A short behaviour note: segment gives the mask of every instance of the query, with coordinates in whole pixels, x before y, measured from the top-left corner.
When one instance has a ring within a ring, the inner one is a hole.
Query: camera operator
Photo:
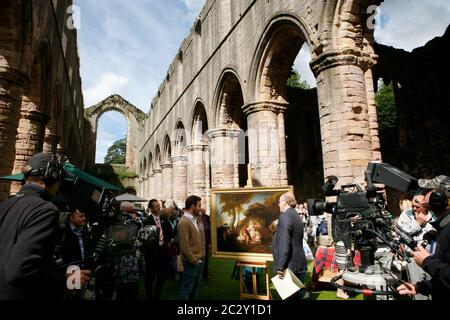
[[[25,184],[17,194],[0,204],[0,300],[58,299],[62,294],[66,286],[66,277],[70,276],[58,272],[54,261],[55,245],[54,238],[58,225],[59,214],[58,210],[50,201],[51,196],[56,194],[61,184],[62,167],[54,154],[40,153],[29,159],[28,164],[22,169],[25,179]],[[84,286],[88,281],[90,272],[82,270],[79,277],[80,285]]]
[[[414,260],[420,266],[431,276],[431,280],[422,281],[414,285],[410,283],[403,284],[397,288],[398,292],[402,295],[406,295],[413,296],[419,293],[427,295],[431,294],[433,299],[440,300],[450,300],[450,210],[448,210],[448,197],[446,193],[449,190],[447,185],[447,189],[440,188],[430,194],[428,203],[429,207],[439,217],[436,221],[431,223],[436,230],[437,247],[434,255],[432,255],[425,249],[419,245],[414,252]]]
[[[139,293],[139,254],[137,246],[134,246],[130,252],[130,254],[122,255],[120,258],[120,278],[117,293],[117,300],[137,300]],[[137,213],[132,203],[128,202],[122,202],[120,205],[120,209],[122,213],[122,219],[128,224],[134,224],[139,225]]]

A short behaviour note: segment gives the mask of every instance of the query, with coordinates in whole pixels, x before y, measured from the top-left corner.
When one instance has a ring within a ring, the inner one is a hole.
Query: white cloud
[[[109,96],[118,92],[126,86],[129,82],[129,78],[110,72],[101,75],[99,81],[92,87],[87,88],[84,93],[85,101],[85,106],[89,107],[103,100]]]
[[[294,69],[297,70],[301,77],[301,81],[306,81],[312,88],[317,86],[317,83],[309,64],[311,61],[311,54],[309,46],[308,46],[306,42],[301,49],[294,63]]]
[[[183,1],[186,6],[190,11],[200,13],[201,8],[204,6],[205,2],[205,0],[183,0]]]
[[[100,118],[98,122],[97,134],[96,151],[96,163],[103,163],[108,150],[112,145],[115,141],[122,139],[126,137],[127,129],[127,122],[124,116],[120,113],[116,111],[111,111],[103,114]]]
[[[450,2],[439,0],[396,0],[394,1],[385,1],[380,7],[380,12],[383,17],[383,24],[375,29],[375,38],[377,42],[410,51],[417,47],[423,46],[430,40],[437,36],[442,36],[450,22]]]

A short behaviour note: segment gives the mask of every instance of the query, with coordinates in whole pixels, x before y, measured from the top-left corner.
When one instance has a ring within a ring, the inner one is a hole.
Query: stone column
[[[288,185],[286,163],[286,151],[284,117],[284,113],[287,107],[287,103],[276,101],[262,101],[249,104],[242,108],[247,116],[248,128],[249,158],[252,165],[252,178],[254,186],[284,186]]]
[[[20,172],[30,158],[34,155],[43,151],[44,133],[44,129],[48,119],[48,115],[36,110],[22,110],[21,114],[21,118],[19,122],[18,133],[16,143],[16,152],[13,172]],[[18,182],[11,185],[11,192],[16,192],[20,190],[21,186]]]
[[[372,157],[374,161],[382,162],[381,149],[378,128],[379,130],[376,102],[375,98],[376,96],[373,79],[373,71],[369,67],[365,73],[365,78],[367,97],[368,111],[368,115],[370,124],[370,128],[372,148],[372,153],[373,153]]]
[[[20,117],[20,106],[21,100],[22,84],[27,80],[27,76],[21,72],[4,66],[0,66],[0,176],[8,175],[12,173],[14,167],[16,135]],[[9,196],[10,190],[10,183],[0,182],[0,201],[5,199]]]
[[[186,156],[179,156],[171,158],[173,166],[173,198],[178,207],[184,207],[185,201],[187,197],[187,172],[188,160]]]
[[[44,136],[44,130],[46,123],[48,120],[48,115],[36,110],[22,110],[19,125],[16,146],[16,156],[14,166],[14,171],[19,173],[27,161],[27,160],[37,153],[42,152]]]
[[[205,152],[205,162],[206,172],[205,179],[206,191],[205,189],[206,194],[203,206],[207,215],[210,215],[210,198],[211,182],[210,167],[211,163],[210,158],[211,147],[208,145]]]
[[[148,175],[144,175],[142,179],[141,178],[142,182],[142,197],[146,198],[147,196],[148,198]]]
[[[148,182],[148,191],[146,197],[147,195],[148,200],[155,198],[155,185],[154,187],[155,181],[155,176],[153,172],[149,175]]]
[[[162,198],[163,194],[162,179],[162,170],[160,169],[154,169],[153,171],[154,175],[153,182],[154,189],[153,190],[153,194],[151,197],[159,201],[163,200]]]
[[[375,160],[373,151],[371,130],[377,130],[371,127],[367,99],[366,77],[365,72],[368,62],[366,57],[361,57],[361,53],[348,50],[344,52],[330,52],[323,54],[310,64],[317,78],[317,84],[322,143],[324,171],[325,176],[334,175],[339,178],[339,185],[356,183],[364,185],[364,172],[369,161]]]
[[[138,196],[143,198],[145,197],[144,192],[144,180],[142,176],[140,179],[139,177],[139,189]]]
[[[191,145],[186,148],[188,156],[188,195],[195,195],[201,197],[203,202],[205,201],[206,197],[206,155],[207,146],[204,144],[198,144],[196,145]]]
[[[212,188],[235,188],[239,187],[238,152],[238,137],[241,132],[240,130],[232,129],[214,129],[207,132],[208,139],[210,140],[211,168],[211,172]]]
[[[60,137],[56,135],[50,133],[46,133],[44,137],[44,139],[43,152],[56,154],[57,150],[57,147],[60,140]]]
[[[165,164],[161,165],[162,171],[162,184],[163,188],[162,193],[162,199],[160,200],[166,201],[166,206],[169,206],[173,204],[173,172],[173,166],[170,162]]]

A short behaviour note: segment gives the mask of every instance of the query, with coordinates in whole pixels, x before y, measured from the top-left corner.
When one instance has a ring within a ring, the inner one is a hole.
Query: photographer
[[[130,251],[130,252],[121,256],[119,265],[120,277],[117,292],[117,300],[137,300],[139,293],[139,254],[138,249],[134,244]],[[122,215],[122,219],[128,224],[134,224],[139,225],[137,218],[137,213],[132,203],[127,202],[123,202],[120,204],[120,208]]]
[[[431,224],[437,231],[436,237],[437,241],[436,253],[432,256],[429,252],[419,245],[414,252],[414,260],[426,272],[431,276],[431,280],[422,281],[414,285],[410,283],[403,284],[396,289],[402,295],[406,295],[413,296],[419,293],[426,295],[431,294],[433,299],[438,300],[450,300],[450,212],[447,208],[448,204],[448,198],[446,194],[449,188],[445,189],[439,188],[437,192],[434,192],[429,195],[429,207],[439,218]]]
[[[59,216],[58,210],[50,201],[51,196],[56,194],[60,186],[62,167],[56,157],[51,154],[41,153],[32,157],[23,169],[25,184],[16,196],[9,198],[0,204],[0,300],[57,299],[61,297],[66,285],[66,275],[57,271],[53,258],[55,250],[54,236],[57,229]],[[85,285],[88,280],[89,271],[81,271],[79,279],[81,287]]]

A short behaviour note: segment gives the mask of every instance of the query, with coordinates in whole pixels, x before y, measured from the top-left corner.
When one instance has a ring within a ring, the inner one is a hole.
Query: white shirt
[[[199,230],[199,229],[196,218],[193,215],[186,211],[184,214],[185,217],[193,223],[197,230],[198,232]]]

